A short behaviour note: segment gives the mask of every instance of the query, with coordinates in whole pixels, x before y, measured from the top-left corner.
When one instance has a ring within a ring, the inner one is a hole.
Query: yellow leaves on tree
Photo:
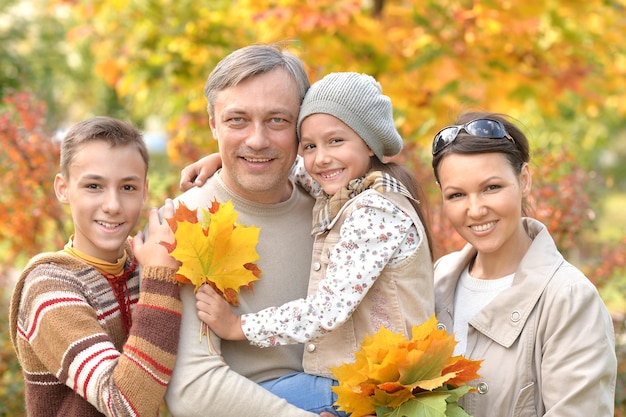
[[[343,410],[356,417],[374,414],[378,416],[405,416],[409,417],[426,416],[468,416],[457,403],[458,399],[472,389],[467,382],[479,377],[478,370],[482,361],[470,360],[462,356],[452,356],[456,343],[453,335],[448,335],[445,330],[437,330],[437,321],[434,315],[426,322],[413,328],[411,340],[407,340],[402,334],[394,333],[383,327],[374,335],[366,337],[356,355],[356,362],[330,369],[340,384],[332,389],[338,396],[337,405]]]
[[[175,236],[175,242],[171,245],[162,242],[172,256],[182,264],[174,278],[182,283],[192,283],[196,290],[205,283],[209,284],[229,302],[237,307],[239,290],[243,287],[251,288],[252,282],[258,280],[261,272],[254,262],[260,258],[255,249],[260,229],[253,226],[247,226],[236,223],[238,216],[231,201],[221,204],[215,201],[209,209],[200,208],[201,216],[181,202],[177,208],[174,217],[166,219]]]

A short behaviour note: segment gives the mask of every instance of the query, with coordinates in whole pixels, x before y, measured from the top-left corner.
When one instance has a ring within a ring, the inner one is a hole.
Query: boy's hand
[[[149,216],[149,222],[147,232],[148,236],[146,240],[142,231],[139,231],[132,241],[133,251],[136,258],[142,266],[166,266],[174,269],[178,269],[180,265],[178,261],[171,257],[164,246],[159,242],[166,242],[172,244],[175,240],[174,235],[166,221],[160,221],[157,208],[151,208]],[[164,206],[163,212],[164,218],[170,218],[174,216],[174,206],[171,199],[167,199]]]
[[[181,173],[180,187],[183,192],[195,186],[202,186],[206,181],[210,177],[223,165],[219,153],[215,153],[206,156],[191,164],[184,167]]]
[[[241,318],[233,312],[230,306],[210,285],[205,284],[200,287],[196,293],[196,300],[197,314],[198,318],[206,324],[216,335],[225,340],[247,340],[241,328]]]

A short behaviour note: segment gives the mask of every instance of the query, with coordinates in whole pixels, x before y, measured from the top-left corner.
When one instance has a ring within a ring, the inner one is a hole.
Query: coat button
[[[516,310],[517,311],[513,311],[510,316],[510,320],[515,323],[520,321],[522,317],[522,315],[520,312]]]
[[[321,268],[321,263],[319,262],[314,262],[313,265],[313,270],[315,271],[319,271]]]
[[[316,345],[312,343],[310,343],[306,345],[306,348],[307,352],[311,353],[315,351],[316,349]]]
[[[437,330],[446,330],[446,325],[442,323],[437,323]]]
[[[483,395],[486,394],[489,390],[488,384],[485,382],[481,382],[477,385],[477,389],[479,393]]]

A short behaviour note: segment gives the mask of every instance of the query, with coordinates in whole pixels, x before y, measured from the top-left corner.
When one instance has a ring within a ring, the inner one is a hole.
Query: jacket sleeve
[[[220,356],[212,354],[208,347],[206,337],[199,341],[200,322],[196,315],[195,300],[192,287],[186,285],[181,288],[181,298],[183,302],[183,316],[178,354],[173,374],[165,396],[168,409],[173,417],[228,417],[235,416],[276,417],[313,417],[317,415],[295,407],[261,387],[261,386],[230,369]],[[219,339],[212,334],[215,347],[219,350]]]
[[[548,314],[542,314],[545,319],[539,329],[538,339],[543,347],[537,347],[537,355],[542,355],[541,376],[541,392],[546,410],[545,416],[590,416],[613,417],[617,365],[613,327],[611,317],[593,284],[574,267],[568,264],[557,273],[567,275],[566,279],[559,281],[563,284],[550,290],[546,303],[550,310]]]

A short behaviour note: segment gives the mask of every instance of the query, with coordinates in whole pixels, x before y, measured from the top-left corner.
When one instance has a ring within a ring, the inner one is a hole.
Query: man
[[[214,199],[220,202],[232,201],[242,224],[253,225],[261,229],[257,249],[261,259],[257,263],[263,272],[253,291],[244,290],[240,294],[239,314],[253,312],[306,295],[313,241],[310,234],[312,199],[287,178],[297,154],[296,125],[300,104],[309,86],[309,81],[301,60],[275,47],[258,45],[239,49],[222,60],[209,76],[205,88],[211,127],[218,145],[223,168],[201,187],[192,188],[177,198],[191,208],[209,207]],[[200,322],[196,315],[195,298],[191,284],[181,287],[183,315],[177,361],[166,395],[169,410],[175,416],[187,417],[200,416],[316,416],[292,406],[256,384],[302,370],[302,344],[265,349],[254,348],[246,342],[222,342],[220,350],[224,360],[210,351],[205,340],[199,342]]]

